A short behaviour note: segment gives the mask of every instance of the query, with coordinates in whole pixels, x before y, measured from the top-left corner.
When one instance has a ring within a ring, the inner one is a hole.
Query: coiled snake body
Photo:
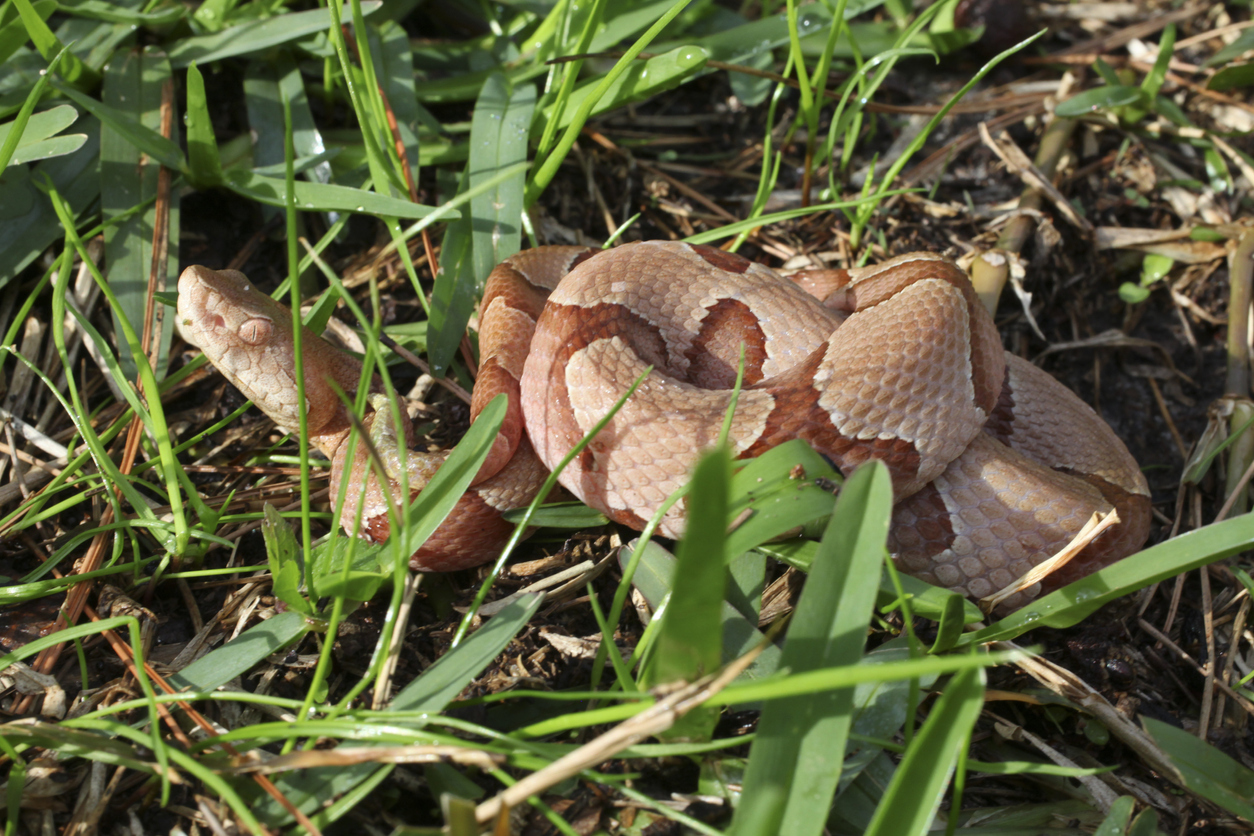
[[[599,251],[573,247],[544,247],[518,253],[493,270],[479,317],[481,365],[473,395],[472,420],[498,392],[510,398],[506,419],[475,484],[440,529],[410,560],[414,569],[444,571],[492,560],[510,529],[499,513],[530,501],[546,475],[612,406],[648,364],[655,369],[609,424],[559,476],[567,490],[614,520],[637,528],[687,479],[698,454],[717,439],[744,344],[746,375],[728,439],[736,456],[751,457],[792,438],[802,438],[846,473],[868,458],[882,459],[891,470],[896,500],[889,547],[905,572],[979,598],[1007,585],[1069,542],[1095,511],[1118,510],[1121,521],[1045,583],[1055,587],[1131,553],[1145,543],[1150,519],[1147,483],[1124,446],[1095,412],[1047,374],[1002,350],[997,332],[962,271],[944,258],[921,252],[852,271],[820,271],[787,277],[719,249],[653,241]],[[295,433],[300,408],[306,408],[311,442],[332,459],[332,489],[350,479],[343,524],[350,529],[360,506],[366,536],[386,539],[388,491],[371,473],[363,444],[350,451],[348,415],[329,382],[349,392],[358,385],[360,362],[307,332],[302,336],[307,404],[296,404],[290,313],[235,272],[189,267],[179,281],[179,313],[185,332],[223,373],[283,429]],[[410,451],[404,458],[411,485],[423,486],[443,457]],[[661,531],[674,538],[684,531],[681,504],[665,515]],[[379,452],[399,468],[399,446],[410,441],[408,426]]]

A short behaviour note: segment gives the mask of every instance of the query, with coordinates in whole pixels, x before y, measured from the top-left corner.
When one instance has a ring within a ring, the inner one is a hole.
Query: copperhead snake
[[[1094,411],[1044,371],[1002,350],[997,331],[960,268],[940,256],[913,252],[870,267],[805,273],[790,277],[721,250],[675,242],[648,242],[601,251],[577,247],[543,247],[521,252],[497,266],[488,279],[480,314],[480,368],[473,394],[471,420],[501,391],[510,398],[505,421],[473,486],[435,535],[410,560],[414,569],[447,572],[492,560],[511,529],[499,512],[531,501],[544,477],[650,364],[656,369],[598,437],[559,476],[568,491],[617,522],[639,529],[671,492],[684,484],[699,452],[717,438],[744,343],[747,373],[728,438],[736,457],[752,457],[791,438],[802,438],[846,474],[869,457],[885,461],[892,476],[896,502],[889,546],[902,570],[925,580],[978,598],[1000,589],[1068,543],[1095,510],[1117,508],[1122,521],[1044,583],[1057,587],[1140,549],[1149,533],[1150,503],[1147,482],[1122,442]],[[288,433],[298,428],[290,313],[238,273],[192,266],[180,277],[178,310],[185,334],[227,378]],[[350,479],[342,521],[349,530],[361,504],[363,537],[386,540],[388,489],[371,473],[363,444],[348,451],[350,421],[329,382],[350,393],[359,385],[360,361],[305,331],[303,349],[310,441],[332,460],[332,495]],[[423,486],[443,457],[411,451],[404,457],[411,485]],[[664,516],[660,532],[678,538],[684,527],[682,502]]]

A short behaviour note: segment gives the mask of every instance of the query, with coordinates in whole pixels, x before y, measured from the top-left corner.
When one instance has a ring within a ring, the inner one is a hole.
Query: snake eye
[[[249,345],[255,346],[260,345],[268,341],[273,331],[273,323],[267,318],[253,318],[244,323],[239,329],[238,334],[241,340]]]

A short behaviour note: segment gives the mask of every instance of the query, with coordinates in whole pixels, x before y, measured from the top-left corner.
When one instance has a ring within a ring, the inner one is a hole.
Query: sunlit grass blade
[[[17,721],[0,726],[0,734],[9,744],[43,748],[56,751],[66,758],[83,757],[112,766],[135,770],[144,774],[155,774],[157,765],[150,759],[150,753],[144,753],[136,746],[118,739],[87,730],[75,729],[67,725],[41,722]]]
[[[50,59],[48,71],[43,73],[27,95],[15,119],[3,126],[2,142],[0,140],[0,172],[4,171],[14,159],[15,152],[23,142],[34,142],[40,133],[64,121],[64,111],[59,107],[41,114],[37,117],[33,116],[33,110],[40,100],[53,73],[68,54],[68,50],[62,49]],[[32,135],[28,138],[28,129]]]
[[[295,184],[296,201],[301,211],[354,212],[411,219],[422,218],[434,212],[435,208],[364,190],[332,184],[314,183],[298,180]],[[248,170],[231,169],[225,172],[225,185],[242,196],[273,206],[283,206],[284,180],[265,176]]]
[[[893,492],[887,469],[876,461],[857,470],[843,486],[806,585],[791,622],[780,665],[791,672],[854,664],[861,658],[884,557]],[[821,694],[771,701],[764,708],[744,778],[733,834],[776,832],[795,834],[821,833],[839,776],[852,715],[853,689],[844,689]]]
[[[479,97],[472,118],[468,171],[470,187],[474,187],[503,170],[527,159],[527,133],[532,121],[536,98],[535,86],[531,84],[510,85],[505,75],[498,73],[489,77]],[[517,176],[501,182],[470,201],[470,214],[473,219],[472,246],[475,282],[479,290],[494,266],[517,252],[521,245],[521,225],[525,180],[521,170]],[[454,329],[465,328],[465,323],[450,322]]]
[[[422,711],[437,714],[489,665],[496,659],[504,648],[531,619],[544,599],[543,594],[523,597],[495,615],[491,620],[457,647],[445,654],[394,698],[389,707],[390,711]],[[342,794],[368,791],[391,772],[392,766],[366,763],[344,768],[329,767],[304,770],[278,778],[275,783],[289,800],[304,812],[310,813]],[[260,798],[256,805],[257,814],[265,821],[276,824],[290,822],[290,816],[269,798]],[[345,804],[338,809],[345,813],[353,805]]]
[[[781,655],[779,648],[772,644],[765,644],[766,636],[757,629],[756,617],[751,621],[729,601],[721,599],[720,608],[721,662],[727,663],[755,648],[763,647],[758,657],[742,676],[746,679],[758,679],[774,673],[779,667]],[[641,545],[637,540],[633,547],[642,549],[632,583],[655,611],[665,604],[669,607],[668,598],[672,591],[678,566],[676,558],[654,540]],[[619,561],[628,559],[629,553],[625,549]],[[637,647],[637,655],[645,648]],[[627,683],[619,683],[624,689]]]
[[[139,151],[154,159],[167,167],[181,172],[185,170],[185,161],[177,143],[164,137],[158,132],[144,125],[127,113],[88,96],[60,81],[53,79],[52,84],[62,93],[106,124]]]
[[[187,71],[187,117],[188,173],[193,183],[201,189],[222,185],[224,181],[223,170],[209,111],[203,77],[196,65],[192,64]]]
[[[960,617],[963,623],[975,623],[985,619],[984,614],[970,601],[958,594],[904,575],[899,577],[904,593],[910,597],[912,614],[939,621],[949,613],[951,617]],[[818,549],[818,544],[809,540],[791,540],[761,544],[758,548],[773,557],[808,573]],[[878,603],[881,607],[893,607],[900,597],[886,572],[880,583]]]
[[[639,38],[630,47],[576,110],[571,122],[548,156],[538,165],[528,186],[525,205],[531,206],[551,181],[573,145],[578,134],[582,129],[592,109],[623,74],[629,70],[635,59],[656,37],[688,4],[689,0],[678,0]]]
[[[680,680],[693,681],[715,671],[721,663],[721,617],[726,585],[725,555],[728,491],[731,475],[730,453],[721,445],[703,455],[695,467],[687,500],[687,519],[685,536],[681,542],[670,597],[650,662],[642,677],[645,688]],[[716,717],[715,712],[695,711],[688,714],[671,729],[668,737],[708,737]]]
[[[967,746],[972,727],[983,706],[983,671],[976,669],[957,673],[947,682],[941,695],[929,712],[928,718],[914,738],[902,759],[867,831],[867,836],[920,836],[929,830],[947,783],[961,752]]]
[[[0,65],[28,42],[29,38],[26,26],[15,5],[7,4],[0,11]],[[58,9],[58,3],[54,0],[39,0],[29,5],[36,16],[44,22]]]
[[[739,521],[728,537],[728,554],[733,556],[805,526],[827,520],[831,513],[835,498],[831,491],[819,486],[814,480],[826,479],[838,484],[842,477],[804,441],[792,440],[776,447],[746,463],[736,471],[732,481],[730,502],[731,512]],[[804,478],[796,478],[795,471],[799,466],[804,469]],[[745,519],[739,519],[745,508],[753,512]]]
[[[64,13],[74,16],[137,27],[143,26],[160,27],[176,23],[188,15],[188,9],[180,4],[160,4],[152,11],[148,12],[135,8],[127,8],[106,0],[69,0],[59,5]]]
[[[222,686],[246,672],[261,661],[304,636],[311,626],[300,612],[288,611],[258,623],[230,641],[204,655],[180,671],[166,678],[168,683],[177,690],[197,691],[211,691]]]
[[[55,136],[78,119],[78,111],[71,106],[63,104],[29,116],[23,126],[23,112],[14,121],[0,124],[0,171],[10,164],[20,164],[72,152],[82,146],[88,139],[86,134]],[[33,104],[42,90],[38,83],[29,101]],[[11,135],[17,138],[10,140]]]
[[[404,539],[399,547],[405,555],[411,554],[426,541],[466,491],[492,447],[506,411],[507,397],[502,394],[496,396],[479,415],[467,432],[406,512]]]
[[[1030,603],[985,629],[964,635],[958,644],[962,646],[1012,639],[1033,628],[1043,626],[1062,628],[1076,624],[1110,601],[1155,583],[1247,550],[1254,541],[1254,514],[1245,514],[1239,517],[1204,527],[1151,547]]]
[[[603,89],[598,79],[592,79],[576,87],[571,93],[559,117],[555,119],[557,105],[545,109],[533,132],[553,122],[556,128],[565,128],[578,119],[587,119],[647,98],[677,86],[700,72],[706,65],[707,55],[701,48],[685,45],[646,60],[635,62],[611,84]],[[586,99],[594,94],[600,96],[589,104]]]
[[[12,0],[12,4],[16,7],[32,43],[45,59],[51,61],[53,57],[64,50],[66,54],[60,65],[59,74],[69,83],[81,89],[95,89],[99,84],[101,79],[97,71],[86,64],[65,47],[28,0]]]
[[[325,31],[328,21],[326,9],[312,9],[308,11],[289,13],[247,22],[211,34],[180,39],[169,51],[169,59],[173,67],[182,68],[194,62],[205,64],[225,58],[259,51]],[[363,14],[370,15],[384,4],[376,0],[361,3]],[[351,22],[351,15],[346,10],[341,19],[343,23]]]

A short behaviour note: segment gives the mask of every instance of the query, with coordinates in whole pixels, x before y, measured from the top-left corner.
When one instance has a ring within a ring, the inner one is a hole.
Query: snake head
[[[206,352],[214,361],[234,344],[256,349],[265,347],[276,335],[276,318],[282,317],[290,322],[290,312],[268,296],[256,290],[244,274],[233,270],[216,271],[194,264],[185,270],[179,280],[178,312],[185,337]]]
[[[284,431],[295,433],[299,428],[301,406],[296,385],[292,315],[288,308],[257,289],[244,274],[233,270],[216,271],[196,264],[185,269],[179,280],[178,317],[185,338],[199,347],[214,365]],[[361,365],[305,329],[302,334],[307,412],[311,435],[339,426],[343,412],[339,398],[327,380],[333,380],[343,391],[355,392]]]

